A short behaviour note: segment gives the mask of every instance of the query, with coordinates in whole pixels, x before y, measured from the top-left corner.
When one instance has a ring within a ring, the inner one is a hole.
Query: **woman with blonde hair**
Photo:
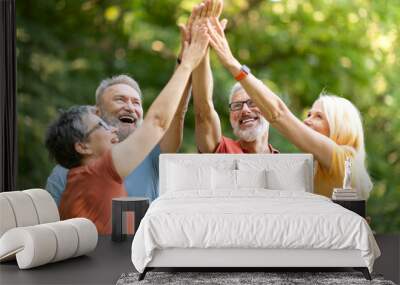
[[[305,125],[322,134],[330,138],[334,143],[328,148],[331,149],[331,160],[330,167],[325,167],[319,163],[317,165],[314,180],[317,192],[326,196],[331,196],[333,187],[341,187],[344,175],[344,163],[346,158],[352,159],[352,187],[358,190],[361,198],[367,199],[372,188],[372,183],[366,169],[365,162],[366,156],[365,152],[364,137],[361,116],[356,107],[347,99],[324,93],[322,93],[319,98],[314,103],[312,108],[308,113],[307,117],[304,121]],[[329,132],[321,132],[317,125],[322,124],[327,126]]]
[[[241,65],[231,52],[222,27],[215,17],[209,17],[208,22],[208,32],[210,36],[210,44],[215,51],[220,61],[224,66],[242,86],[251,99],[260,110],[264,117],[269,121],[270,125],[276,129],[303,152],[312,153],[317,163],[314,180],[314,192],[331,198],[333,188],[341,188],[343,184],[344,172],[344,165],[346,158],[351,158],[352,166],[352,187],[358,191],[360,198],[367,198],[372,188],[372,184],[365,166],[365,153],[364,138],[361,117],[356,107],[349,101],[340,97],[323,94],[315,101],[304,122],[300,121],[289,109],[281,99],[276,95],[262,82],[252,75],[248,67]]]

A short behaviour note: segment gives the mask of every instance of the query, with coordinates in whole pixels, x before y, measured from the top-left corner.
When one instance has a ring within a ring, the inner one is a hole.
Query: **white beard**
[[[268,132],[269,124],[264,117],[260,116],[259,122],[255,127],[243,130],[240,129],[238,122],[233,125],[232,124],[234,134],[240,139],[247,142],[251,142],[264,135],[264,133]]]

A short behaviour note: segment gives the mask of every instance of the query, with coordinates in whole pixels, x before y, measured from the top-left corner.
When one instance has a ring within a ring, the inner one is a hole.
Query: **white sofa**
[[[77,218],[61,221],[57,207],[53,199],[49,193],[42,189],[31,189],[23,191],[4,192],[0,193],[0,262],[16,259],[20,269],[26,269],[82,255],[94,250],[97,244],[98,236],[97,230],[95,226],[90,220],[83,218]]]

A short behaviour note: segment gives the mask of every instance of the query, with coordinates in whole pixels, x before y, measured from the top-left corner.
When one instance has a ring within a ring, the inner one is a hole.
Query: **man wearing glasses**
[[[238,82],[233,87],[229,97],[230,121],[234,133],[239,139],[235,141],[222,135],[220,119],[213,105],[213,79],[210,64],[209,53],[209,49],[201,62],[193,72],[192,77],[192,89],[195,117],[195,137],[199,153],[279,153],[268,142],[268,138],[269,124],[261,114],[260,110],[251,99],[239,83],[246,75],[250,71],[245,65],[240,75],[235,78]],[[222,1],[216,1],[220,5],[213,5],[211,0],[203,5],[208,6],[206,10],[211,12],[205,14],[201,12],[200,19],[208,23],[212,19],[218,22],[222,9]],[[222,20],[220,24],[223,31],[226,25],[226,20]]]
[[[199,151],[202,153],[216,152],[214,153],[280,153],[268,143],[269,128],[269,124],[262,115],[259,109],[238,82],[232,88],[229,98],[230,122],[234,133],[238,139],[236,141],[222,135],[220,121],[218,115],[213,107],[211,94],[197,96],[203,91],[198,91],[193,85],[193,96],[195,104],[196,124],[196,139]],[[209,68],[207,72],[212,72]]]
[[[143,121],[142,94],[139,86],[135,80],[126,75],[119,75],[102,80],[96,91],[96,107],[94,112],[110,125],[116,127],[116,133],[120,142],[123,141],[141,125]],[[189,94],[187,86],[171,126],[161,140],[137,168],[125,178],[124,183],[128,196],[148,197],[151,201],[158,197],[158,175],[159,153],[173,153],[177,152],[182,142],[183,130],[183,123],[187,107]],[[57,165],[47,179],[46,189],[52,196],[59,207],[61,198],[66,186],[68,173],[68,169],[61,166]]]
[[[127,177],[139,166],[156,146],[169,130],[182,99],[191,74],[204,55],[209,41],[205,26],[200,26],[194,33],[190,45],[186,44],[183,53],[181,63],[176,69],[171,79],[151,105],[143,122],[138,125],[138,119],[142,117],[130,114],[132,120],[128,121],[128,114],[122,113],[118,117],[122,123],[135,123],[134,127],[130,125],[124,127],[135,128],[123,141],[119,142],[117,128],[111,127],[98,116],[92,112],[91,107],[85,106],[73,107],[61,114],[57,120],[51,124],[47,132],[45,143],[50,154],[60,165],[69,170],[66,188],[62,196],[59,209],[61,218],[66,219],[78,217],[84,217],[93,221],[100,234],[111,234],[111,198],[127,196],[123,181]],[[117,95],[112,97],[119,101],[124,99]],[[132,100],[127,104],[133,104]],[[114,111],[118,113],[118,107]]]

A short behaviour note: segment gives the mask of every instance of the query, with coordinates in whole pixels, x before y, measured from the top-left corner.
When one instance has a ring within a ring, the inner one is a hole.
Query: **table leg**
[[[122,208],[122,204],[113,201],[112,208],[112,241],[122,241],[123,239],[122,226],[123,228],[123,216],[122,218],[123,213]]]

